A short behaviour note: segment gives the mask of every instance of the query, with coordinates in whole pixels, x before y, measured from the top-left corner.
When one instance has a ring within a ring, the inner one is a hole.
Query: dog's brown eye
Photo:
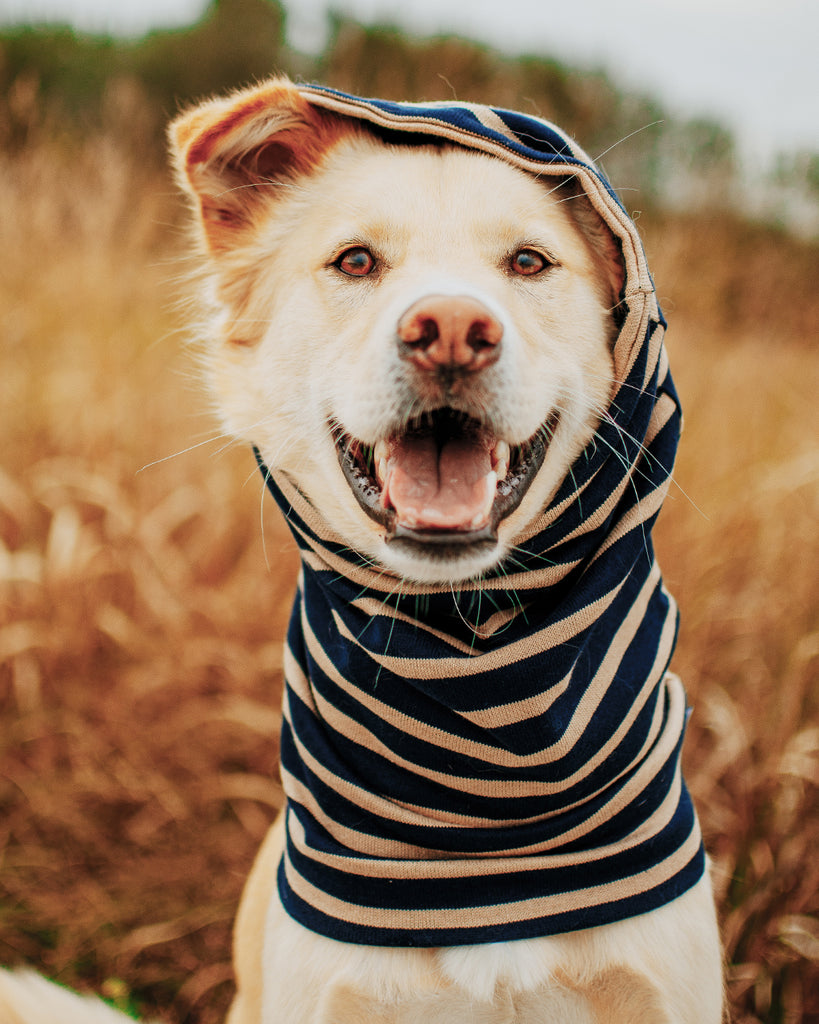
[[[523,249],[513,254],[511,261],[511,268],[514,273],[523,276],[533,276],[543,271],[548,265],[547,261],[541,254],[534,250],[530,249]]]
[[[370,274],[375,269],[376,261],[371,252],[364,247],[353,247],[341,254],[335,263],[336,267],[348,276],[362,277]]]

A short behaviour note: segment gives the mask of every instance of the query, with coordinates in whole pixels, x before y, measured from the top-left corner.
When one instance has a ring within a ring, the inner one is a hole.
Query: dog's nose
[[[398,323],[399,350],[402,357],[411,361],[420,369],[426,371],[453,370],[466,373],[476,372],[492,364],[499,358],[503,328],[500,322],[480,301],[467,296],[434,295],[425,297],[415,303],[403,314]]]

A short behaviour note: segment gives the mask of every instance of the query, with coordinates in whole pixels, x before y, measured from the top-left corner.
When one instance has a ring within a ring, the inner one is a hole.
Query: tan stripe
[[[644,380],[644,387],[647,387],[653,375],[659,364],[664,345],[664,330],[662,326],[658,326],[653,333],[649,342]],[[662,379],[658,374],[658,381]]]
[[[350,850],[359,850],[364,856],[383,859],[389,861],[432,859],[440,856],[440,852],[433,848],[426,850],[394,840],[367,837],[363,833],[347,827],[334,819],[324,816],[311,790],[307,788],[296,778],[282,768],[281,774],[283,786],[290,802],[303,806],[329,833],[340,845]],[[407,816],[407,823],[416,826],[422,822],[412,816]],[[429,827],[434,827],[440,823],[424,822]]]
[[[603,503],[580,524],[576,530],[566,536],[566,541],[576,538],[601,525],[618,505],[627,489],[634,486],[633,477],[642,471],[645,459],[651,460],[653,456],[647,450],[655,438],[672,417],[676,409],[675,402],[668,396],[659,396],[644,439],[641,445],[642,456],[632,465],[615,490],[610,492]],[[658,487],[629,510],[625,517],[621,519],[595,555],[595,560],[618,539],[641,522],[647,521],[659,508],[667,493],[671,478],[666,478]]]
[[[571,669],[562,679],[529,698],[487,708],[461,712],[461,716],[473,724],[485,730],[492,730],[505,727],[525,721],[544,714],[551,708],[555,701],[565,693],[570,683],[573,673]]]
[[[518,572],[514,572],[514,550],[512,550],[513,559],[509,564],[510,571],[496,577],[490,577],[466,584],[458,584],[459,588],[465,592],[476,590],[499,591],[506,594],[513,595],[552,586],[558,583],[580,564],[580,559],[552,565],[546,558],[542,567],[535,570],[525,569]],[[515,543],[523,543],[526,538],[523,534],[514,538]]]
[[[403,733],[416,734],[423,728],[423,739],[447,751],[456,750],[465,755],[497,765],[527,767],[543,763],[544,755],[549,749],[530,755],[515,755],[499,746],[470,741],[420,721],[377,699],[374,695],[343,676],[326,653],[313,632],[307,619],[303,618],[302,628],[309,652],[324,673],[344,691],[384,722]],[[530,719],[536,715],[545,713],[565,690],[570,678],[570,674],[557,683],[526,699],[485,709],[469,711],[453,711],[458,716],[484,729],[498,728]],[[370,734],[356,721],[353,733],[342,731],[343,735],[360,745],[370,746]]]
[[[478,654],[470,658],[458,657],[425,659],[419,658],[395,657],[370,650],[354,636],[334,609],[333,613],[340,636],[366,653],[374,663],[396,674],[408,679],[430,680],[455,677],[462,678],[504,668],[531,657],[541,654],[578,635],[585,629],[594,624],[615,599],[625,581],[621,580],[611,591],[569,616],[519,640],[499,648]]]
[[[649,869],[618,881],[535,899],[470,908],[426,908],[410,910],[373,908],[345,902],[322,892],[301,876],[285,853],[284,863],[287,880],[294,892],[309,904],[328,916],[365,927],[407,930],[465,928],[507,924],[511,922],[538,919],[626,899],[648,891],[670,880],[688,864],[698,851],[701,840],[699,828],[696,821],[687,839],[674,853]]]
[[[635,362],[640,354],[651,318],[648,304],[644,294],[630,294],[626,297],[628,304],[628,314],[615,343],[613,351],[615,388],[610,404],[616,405],[621,390],[631,390],[632,386],[627,383]],[[662,334],[661,328],[657,328],[654,334]],[[647,372],[653,369],[653,364],[648,364]],[[645,377],[641,386],[645,387]]]
[[[571,838],[579,838],[621,810],[647,786],[671,754],[684,726],[685,698],[682,686],[677,678],[669,674],[666,678],[670,709],[666,727],[658,741],[663,715],[662,693],[655,706],[652,726],[640,753],[618,776],[610,781],[614,783],[638,764],[638,773],[595,815],[578,825],[571,833]],[[298,738],[294,737],[300,756],[311,771],[326,785],[363,809],[383,819],[434,828],[448,826],[498,828],[538,822],[582,805],[583,801],[568,805],[559,812],[522,819],[489,819],[451,813],[446,815],[436,810],[382,798],[336,775],[315,759]],[[414,845],[398,844],[349,830],[324,813],[311,793],[298,784],[292,789],[283,772],[284,788],[289,798],[304,805],[326,829],[347,847],[372,856],[416,858],[420,853]],[[569,834],[563,834],[555,841],[537,844],[533,849],[542,850],[569,841]],[[285,705],[284,714],[289,722],[289,704]],[[444,782],[452,782],[451,777],[445,777]]]
[[[599,467],[580,487],[576,489],[561,502],[556,505],[549,504],[516,539],[516,543],[520,544],[524,543],[544,530],[560,517],[567,509],[577,501],[582,499],[583,494],[596,478],[601,471]],[[511,581],[528,576],[528,570],[521,573],[507,578]],[[579,563],[571,563],[573,567]]]
[[[565,536],[561,542],[565,543],[584,535],[600,527],[617,507],[622,499],[624,493],[631,485],[631,477],[629,472],[621,478],[615,489],[608,492],[603,502],[593,511],[584,517],[583,521],[572,531]],[[617,457],[619,453],[615,451],[613,456]]]
[[[645,449],[649,447],[678,411],[677,405],[673,398],[667,393],[661,393],[657,397],[643,443]],[[663,385],[665,378],[661,376],[658,380],[658,388]]]
[[[520,604],[512,608],[494,613],[480,627],[469,621],[458,606],[459,593],[452,592],[453,609],[465,626],[474,633],[474,641],[467,643],[443,631],[434,628],[422,620],[417,619],[394,608],[384,599],[366,597],[350,602],[351,606],[372,618],[381,617],[409,624],[419,631],[443,641],[461,653],[468,656],[477,656],[482,652],[474,646],[476,641],[485,640],[519,616],[526,614],[527,606]]]
[[[475,742],[434,727],[395,709],[340,673],[316,637],[302,606],[302,631],[309,652],[324,673],[338,686],[380,719],[400,732],[416,734],[421,727],[424,740],[448,751],[454,750],[464,755],[496,765],[511,768],[529,768],[566,756],[585,733],[590,721],[609,689],[618,666],[641,624],[647,607],[659,579],[659,569],[655,566],[620,624],[602,661],[577,705],[562,737],[552,745],[529,755],[518,755],[499,746]],[[484,729],[497,728],[528,720],[547,711],[565,688],[566,678],[530,698],[490,708],[456,712],[462,718]],[[668,615],[658,646],[658,655],[626,717],[595,758],[587,762],[587,770],[591,771],[626,734],[657,681],[656,665],[665,666],[675,632],[675,619]],[[359,723],[350,718],[351,728],[338,730],[347,738],[363,746],[370,746],[375,737]],[[570,784],[568,780],[557,789],[537,789],[532,792],[556,792]],[[291,681],[287,652],[285,658],[286,678]],[[298,671],[298,679],[309,685],[296,665],[293,672]],[[458,780],[459,788],[469,786],[470,780]],[[571,784],[584,777],[585,773],[571,777]],[[424,774],[423,766],[413,766],[414,771]],[[396,759],[391,751],[387,756]]]
[[[554,815],[541,815],[526,819],[490,819],[449,813],[380,797],[334,774],[305,748],[297,735],[293,737],[304,763],[328,786],[359,806],[384,819],[431,826],[441,823],[479,827],[498,827],[538,821]],[[630,783],[613,797],[604,813],[609,817],[624,807],[633,797],[631,787],[638,793],[659,769],[657,757],[662,765],[683,729],[685,702],[684,693],[677,677],[666,676],[666,685],[672,709],[662,743],[651,752],[663,720],[662,693],[658,694],[653,723],[642,749],[632,763],[625,768],[618,778],[643,761],[638,771],[639,779]],[[454,776],[415,765],[398,756],[358,723],[315,695],[320,716],[333,728],[360,744],[372,749],[397,765],[424,777],[475,795],[493,796],[504,795],[504,784]],[[625,733],[628,723],[624,723],[596,756],[569,778],[560,783],[515,783],[515,794],[533,796],[557,793],[580,780],[615,749]],[[295,664],[291,684],[295,692],[309,685]],[[629,717],[634,718],[645,701],[645,694],[651,690],[648,683],[636,700]],[[323,813],[311,798],[310,807],[331,834],[333,829]],[[582,835],[599,822],[595,820],[581,826],[577,834]],[[284,717],[290,722],[289,703],[285,703]],[[568,810],[580,805],[581,801],[562,809]],[[284,786],[289,797],[298,798]],[[672,721],[672,711],[677,717]],[[560,841],[567,841],[566,835]]]
[[[465,656],[474,656],[481,652],[476,650],[474,644],[468,644],[445,632],[434,628],[421,619],[417,619],[398,610],[389,605],[388,600],[384,600],[370,597],[364,597],[351,602],[352,606],[373,619],[380,617],[405,623],[416,627],[419,631],[443,641]],[[453,602],[457,605],[453,595]],[[464,624],[467,619],[463,618]]]
[[[457,105],[464,108],[472,112],[481,124],[503,136],[517,145],[520,141],[514,133],[493,109],[484,105],[469,103],[460,103]]]
[[[487,640],[520,616],[525,616],[528,606],[518,603],[509,609],[497,611],[488,618],[482,626],[473,625],[463,618],[463,620],[473,631],[477,639]],[[507,586],[510,584],[507,578]]]
[[[580,716],[578,737],[583,734],[602,697],[608,689],[617,667],[640,625],[655,585],[660,576],[658,570],[647,579],[629,611],[619,627],[606,654],[578,706],[569,728],[573,727],[576,716]],[[502,727],[528,720],[539,714],[545,713],[563,692],[570,679],[570,674],[542,692],[524,700],[468,712],[461,712],[462,716],[481,728],[490,729]],[[583,703],[590,699],[590,695],[598,697],[590,709]],[[654,665],[647,675],[647,685],[654,673]]]
[[[418,631],[442,640],[463,654],[469,656],[476,656],[482,653],[476,646],[476,641],[486,640],[512,621],[527,612],[528,605],[518,604],[508,609],[496,612],[489,617],[482,626],[478,626],[467,619],[458,604],[459,599],[462,595],[456,591],[452,591],[453,611],[467,628],[473,632],[474,639],[471,643],[467,643],[447,633],[435,629],[423,621],[399,611],[388,603],[389,599],[365,598],[351,602],[352,606],[371,616],[392,619],[412,625]]]
[[[682,790],[682,774],[678,767],[667,793],[661,804],[636,830],[618,842],[570,853],[548,852],[554,848],[559,848],[570,840],[560,837],[552,841],[515,848],[505,848],[489,855],[482,851],[452,857],[441,851],[406,845],[403,856],[371,856],[362,849],[361,856],[354,857],[331,853],[311,846],[298,816],[290,809],[287,814],[287,832],[296,849],[308,859],[336,871],[365,878],[383,878],[421,881],[481,877],[490,878],[521,871],[538,871],[586,865],[610,856],[627,852],[656,837],[668,826],[675,814]],[[347,849],[358,849],[362,837],[358,835],[359,842]]]
[[[415,775],[461,793],[490,798],[509,795],[510,784],[514,795],[520,797],[557,793],[567,788],[568,783],[523,782],[518,780],[507,782],[459,776],[414,762],[398,754],[375,734],[316,693],[315,698],[320,718],[332,729],[350,741],[378,755],[398,767]],[[351,790],[345,796],[359,805],[386,818],[394,817],[390,810],[393,806],[408,807],[420,813],[422,819],[428,818],[441,822],[491,827],[501,824],[500,819],[469,816],[377,797],[366,799],[363,795],[366,791],[338,777],[312,755],[296,735],[295,741],[308,766],[327,785],[337,791]],[[424,740],[446,751],[457,747],[462,751],[476,750],[476,755],[491,763],[502,763],[507,759],[517,761],[524,760],[519,756],[499,752],[497,748],[462,740],[441,730],[422,726]],[[406,724],[402,731],[411,734],[420,729],[417,721],[392,711],[392,721],[405,717]],[[535,754],[526,758],[535,766],[542,762]],[[303,697],[296,683],[292,688],[298,697]],[[502,820],[505,825],[514,824],[518,819]],[[379,703],[364,699],[363,704]]]
[[[580,839],[624,809],[648,787],[671,755],[684,726],[685,700],[681,685],[670,689],[671,707],[665,729],[658,744],[642,762],[638,771],[607,803],[575,827],[553,838],[524,846],[501,849],[488,858],[483,851],[476,851],[472,859],[463,854],[457,859],[487,861],[481,870],[461,870],[461,874],[492,873],[499,857],[543,856],[549,851]],[[351,829],[325,813],[311,791],[283,770],[283,786],[290,800],[305,807],[319,824],[344,847],[365,857],[378,858],[368,870],[359,867],[360,859],[310,853],[314,858],[348,872],[380,875],[380,860],[433,861],[440,865],[441,877],[448,877],[451,855],[442,849],[385,839]],[[428,809],[415,809],[405,804],[377,799],[379,805],[394,811],[388,817],[406,824],[430,827],[503,828],[546,821],[554,815],[508,820],[469,818],[457,815],[427,817]],[[682,782],[678,763],[670,790],[657,810],[620,844],[612,844],[611,850],[625,849],[637,842],[642,842],[657,834],[671,818],[678,804]],[[319,767],[318,775],[328,784],[336,783],[338,789],[360,790],[325,772]],[[438,868],[429,868],[419,872],[426,877],[437,877]],[[565,806],[560,812],[574,810],[580,803]],[[308,753],[305,761],[315,763]],[[383,816],[377,807],[373,812]],[[363,809],[371,810],[359,802]]]
[[[671,477],[665,477],[662,484],[628,509],[626,513],[615,523],[603,542],[595,553],[590,564],[591,566],[599,559],[615,544],[630,532],[642,526],[656,513],[660,510],[665,499],[671,481]]]

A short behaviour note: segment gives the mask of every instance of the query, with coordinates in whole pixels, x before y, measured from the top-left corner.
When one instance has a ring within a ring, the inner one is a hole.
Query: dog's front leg
[[[281,814],[266,835],[244,889],[237,917],[234,936],[234,963],[237,991],[225,1024],[263,1024],[263,963],[265,924],[270,901],[275,897],[277,867],[282,851],[284,839],[284,815]]]

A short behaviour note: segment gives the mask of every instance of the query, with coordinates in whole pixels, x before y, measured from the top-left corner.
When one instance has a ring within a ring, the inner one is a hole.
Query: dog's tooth
[[[509,444],[505,440],[501,440],[496,443],[492,453],[492,466],[496,474],[499,481],[504,480],[508,472],[511,453]]]
[[[468,525],[468,528],[474,530],[483,527],[486,523],[495,498],[495,494],[497,483],[497,476],[494,471],[490,471],[484,479],[485,491],[484,505],[475,515]]]
[[[379,483],[383,485],[387,475],[389,449],[386,441],[382,439],[377,442],[373,450],[373,459]]]

